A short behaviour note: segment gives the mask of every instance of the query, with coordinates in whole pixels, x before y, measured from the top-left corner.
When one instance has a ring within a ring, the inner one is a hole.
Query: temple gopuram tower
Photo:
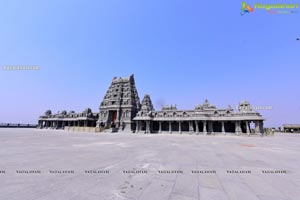
[[[121,78],[114,77],[110,86],[104,98],[99,107],[99,118],[97,122],[97,127],[111,128],[115,128],[117,130],[135,130],[135,124],[133,120],[137,113],[140,109],[140,102],[134,79],[134,75],[132,75],[128,78]]]
[[[153,111],[154,111],[154,108],[151,100],[150,95],[146,94],[143,99],[141,105],[141,111],[148,113],[148,112]]]

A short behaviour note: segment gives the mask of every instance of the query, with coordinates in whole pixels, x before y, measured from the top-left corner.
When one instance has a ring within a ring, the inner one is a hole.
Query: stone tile
[[[226,191],[215,189],[203,187],[199,187],[200,198],[198,199],[203,200],[229,200],[227,194],[224,192]]]
[[[5,174],[0,174],[0,199],[41,199],[100,199],[111,200],[134,199],[143,200],[184,199],[267,200],[293,200],[299,198],[300,174],[300,135],[278,134],[273,137],[256,137],[181,135],[150,135],[123,133],[117,134],[105,133],[101,134],[89,133],[67,133],[63,131],[24,129],[0,129],[0,170],[6,170]],[[14,172],[18,169],[38,169],[42,171],[42,175],[19,175]],[[149,171],[147,175],[130,175],[121,173],[125,169],[144,169]],[[110,175],[86,175],[83,170],[106,169],[110,170]],[[52,175],[48,173],[49,169],[66,170],[75,170],[75,175]],[[227,174],[226,171],[235,169],[245,170],[250,169],[253,173],[249,175],[239,174]],[[183,170],[185,174],[157,174],[158,169],[163,170]],[[190,174],[191,170],[216,170],[218,174]],[[262,174],[260,170],[287,170],[288,174]]]

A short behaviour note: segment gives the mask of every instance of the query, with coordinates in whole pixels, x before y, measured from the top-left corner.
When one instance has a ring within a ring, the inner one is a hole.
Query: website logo
[[[294,14],[298,13],[299,5],[297,4],[288,4],[284,3],[280,4],[277,3],[273,4],[265,4],[255,3],[253,8],[245,2],[242,2],[241,15],[244,15],[258,9],[265,10],[270,14]]]
[[[241,15],[243,15],[254,11],[255,10],[246,3],[247,2],[242,2]]]

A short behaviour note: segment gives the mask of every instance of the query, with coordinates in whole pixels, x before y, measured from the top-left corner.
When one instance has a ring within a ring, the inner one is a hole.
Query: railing
[[[22,124],[6,123],[0,123],[0,128],[36,128],[37,126],[37,124]]]

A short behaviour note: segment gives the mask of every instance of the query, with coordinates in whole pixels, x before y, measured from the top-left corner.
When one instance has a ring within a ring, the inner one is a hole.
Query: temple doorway
[[[117,111],[115,110],[110,110],[109,113],[108,120],[108,124],[113,125],[115,125],[117,120]]]

